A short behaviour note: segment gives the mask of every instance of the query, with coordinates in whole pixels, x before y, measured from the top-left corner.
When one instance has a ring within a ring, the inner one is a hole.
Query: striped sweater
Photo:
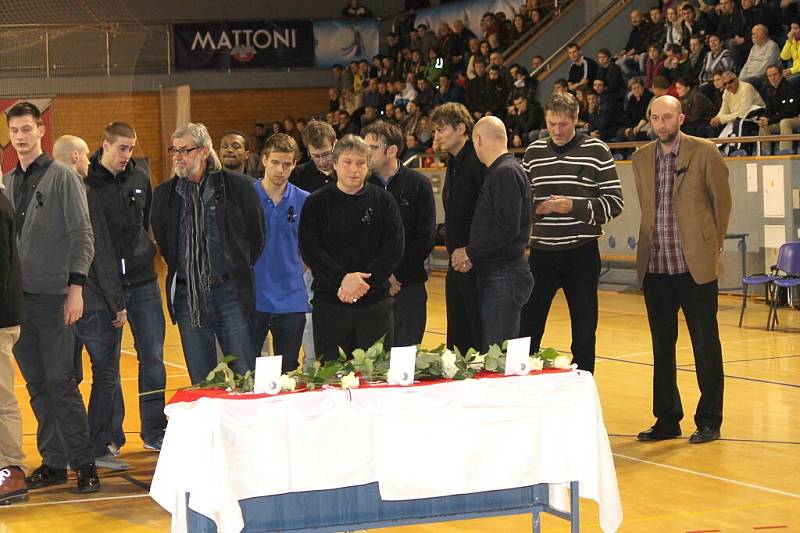
[[[624,205],[622,190],[613,158],[606,144],[600,140],[578,133],[568,144],[559,147],[547,139],[536,140],[529,145],[525,153],[522,166],[529,176],[532,186],[534,211],[536,205],[553,195],[570,197],[573,202],[573,211],[569,214],[552,213],[545,215],[533,214],[532,247],[536,249],[553,250],[576,248],[603,235],[602,225],[610,221],[621,213]]]

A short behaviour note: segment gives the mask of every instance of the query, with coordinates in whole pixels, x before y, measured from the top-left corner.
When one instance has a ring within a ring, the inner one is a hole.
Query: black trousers
[[[63,307],[66,295],[25,294],[24,298],[28,319],[22,324],[20,338],[12,350],[26,383],[32,409],[37,420],[37,444],[43,463],[52,467],[62,469],[69,463],[74,469],[95,461],[94,449],[90,437],[86,410],[76,383],[73,357],[74,351],[74,338],[73,327],[64,325]]]
[[[478,295],[476,275],[474,269],[466,273],[461,273],[449,268],[446,275],[446,281],[447,347],[451,349],[457,347],[464,355],[469,348],[479,349],[482,345]]]
[[[716,281],[700,285],[694,282],[690,274],[669,275],[648,273],[645,277],[643,287],[652,339],[654,362],[653,395],[653,414],[661,425],[677,425],[684,416],[676,379],[676,344],[678,336],[678,309],[683,310],[691,340],[695,363],[697,380],[701,393],[694,419],[697,426],[709,426],[718,429],[722,423],[723,393],[724,384],[722,354],[717,320],[718,300],[718,285]]]
[[[388,298],[373,304],[346,304],[315,300],[313,304],[312,319],[316,357],[320,362],[335,361],[339,356],[340,346],[348,356],[357,348],[367,349],[378,340],[385,335],[384,346],[388,351],[393,345],[393,298]]]
[[[427,297],[425,282],[421,282],[404,286],[394,297],[395,302],[393,307],[394,325],[394,345],[399,346],[408,346],[421,344],[424,333],[427,315],[426,311]]]
[[[598,319],[598,277],[601,265],[597,241],[593,240],[577,248],[557,251],[532,249],[529,261],[534,280],[533,290],[530,298],[522,310],[520,324],[520,337],[530,336],[532,354],[540,349],[548,315],[554,296],[559,288],[563,288],[566,298],[570,315],[572,336],[571,349],[573,360],[580,369],[593,372],[595,364],[595,344]]]

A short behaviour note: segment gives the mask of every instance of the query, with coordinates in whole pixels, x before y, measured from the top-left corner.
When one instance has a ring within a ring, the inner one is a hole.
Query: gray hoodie
[[[23,289],[25,293],[42,294],[67,294],[69,282],[82,284],[86,279],[94,254],[93,237],[84,185],[77,173],[61,163],[52,161],[36,186],[36,194],[30,194],[28,206],[15,206],[14,186],[22,181],[24,173],[17,167],[2,177],[6,188],[4,192],[16,211],[21,208],[27,209],[23,226],[17,242],[23,275]],[[36,161],[49,162],[49,156]]]

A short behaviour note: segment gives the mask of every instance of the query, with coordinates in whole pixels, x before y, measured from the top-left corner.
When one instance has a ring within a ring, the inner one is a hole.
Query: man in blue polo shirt
[[[255,265],[256,315],[253,322],[253,336],[257,346],[262,346],[269,331],[273,332],[273,354],[283,356],[282,371],[287,372],[296,369],[306,319],[304,314],[310,311],[303,275],[304,266],[299,252],[298,233],[302,208],[309,193],[288,182],[300,154],[296,141],[288,135],[279,133],[271,136],[266,142],[262,152],[262,159],[265,170],[263,178],[254,184],[255,188],[263,209],[267,228],[266,245]]]

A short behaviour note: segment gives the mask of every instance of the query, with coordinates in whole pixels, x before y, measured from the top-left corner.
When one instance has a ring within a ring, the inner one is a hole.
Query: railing
[[[619,5],[619,0],[613,0],[608,3],[601,11],[596,14],[594,18],[583,26],[569,38],[563,41],[563,43],[558,49],[545,59],[541,66],[529,74],[532,77],[537,76],[542,73],[549,71],[551,68],[551,63],[560,57],[566,50],[569,44],[576,41],[587,31],[595,25],[610,11]]]
[[[793,134],[789,135],[765,135],[717,138],[709,138],[708,140],[718,145],[731,144],[747,144],[767,142],[772,143],[784,141],[796,141],[800,142],[800,134]],[[430,153],[425,153],[415,154],[404,161],[404,165],[409,167],[420,166],[423,159],[432,158],[441,161],[449,155],[448,152],[434,152]],[[632,141],[630,142],[612,142],[606,143],[611,150],[619,150],[637,148],[652,141]],[[521,147],[517,148],[510,148],[509,152],[519,156],[525,153],[526,148]],[[789,157],[785,155],[773,157]]]
[[[509,46],[503,53],[504,60],[508,58],[527,44],[532,37],[542,31],[549,22],[553,21],[559,17],[563,8],[567,5],[574,2],[574,0],[555,0],[552,2],[545,2],[540,5],[546,9],[552,8],[540,21],[539,23],[533,26],[516,41]]]

